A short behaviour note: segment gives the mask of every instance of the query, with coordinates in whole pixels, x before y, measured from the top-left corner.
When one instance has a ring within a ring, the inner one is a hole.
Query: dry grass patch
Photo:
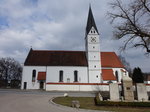
[[[124,107],[120,107],[104,106],[95,106],[94,97],[58,97],[52,100],[54,101],[54,102],[58,104],[61,104],[62,105],[71,107],[71,104],[72,100],[78,100],[80,103],[80,108],[84,109],[99,110],[111,111],[122,112],[129,112],[127,111],[132,112],[150,112],[150,108],[138,108]]]

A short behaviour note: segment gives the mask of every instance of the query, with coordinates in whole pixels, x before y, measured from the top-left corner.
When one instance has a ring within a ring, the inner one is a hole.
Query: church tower
[[[99,33],[97,29],[93,15],[91,8],[92,7],[89,7],[89,11],[88,16],[87,24],[86,28],[85,41],[86,54],[88,63],[88,76],[89,80],[88,78],[89,83],[100,83],[102,82],[101,75],[101,63],[100,50],[100,46]]]

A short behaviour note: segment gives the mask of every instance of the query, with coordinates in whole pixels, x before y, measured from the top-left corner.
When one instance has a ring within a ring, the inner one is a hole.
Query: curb
[[[85,109],[75,108],[71,107],[58,104],[57,105],[54,101],[53,103],[53,99],[57,98],[56,97],[52,97],[49,101],[49,105],[51,103],[52,104],[59,107],[64,108],[68,108],[80,111],[91,112],[114,112],[112,111],[107,111],[97,110],[93,110]]]
[[[57,98],[56,97],[52,97],[49,101],[49,103],[53,104],[54,105],[59,107],[66,108],[77,109],[75,108],[71,108],[73,107],[66,106],[59,104],[58,104],[54,102],[53,103],[53,99]],[[78,108],[77,110],[79,110]]]

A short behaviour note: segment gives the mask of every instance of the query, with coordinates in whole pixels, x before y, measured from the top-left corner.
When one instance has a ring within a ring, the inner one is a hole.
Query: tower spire
[[[89,4],[89,10],[87,23],[86,30],[86,36],[88,34],[92,27],[94,27],[97,33],[98,33],[98,32],[95,22],[92,11],[91,6],[91,4]]]

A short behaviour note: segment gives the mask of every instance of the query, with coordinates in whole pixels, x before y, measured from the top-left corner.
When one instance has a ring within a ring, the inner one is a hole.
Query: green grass
[[[120,107],[104,106],[95,106],[94,99],[93,97],[58,97],[52,100],[54,101],[54,102],[58,104],[61,104],[62,105],[71,107],[71,104],[72,100],[78,100],[80,103],[80,108],[84,109],[99,110],[111,111],[122,112],[129,112],[127,111],[132,112],[150,112],[150,108],[138,108],[124,107]]]

